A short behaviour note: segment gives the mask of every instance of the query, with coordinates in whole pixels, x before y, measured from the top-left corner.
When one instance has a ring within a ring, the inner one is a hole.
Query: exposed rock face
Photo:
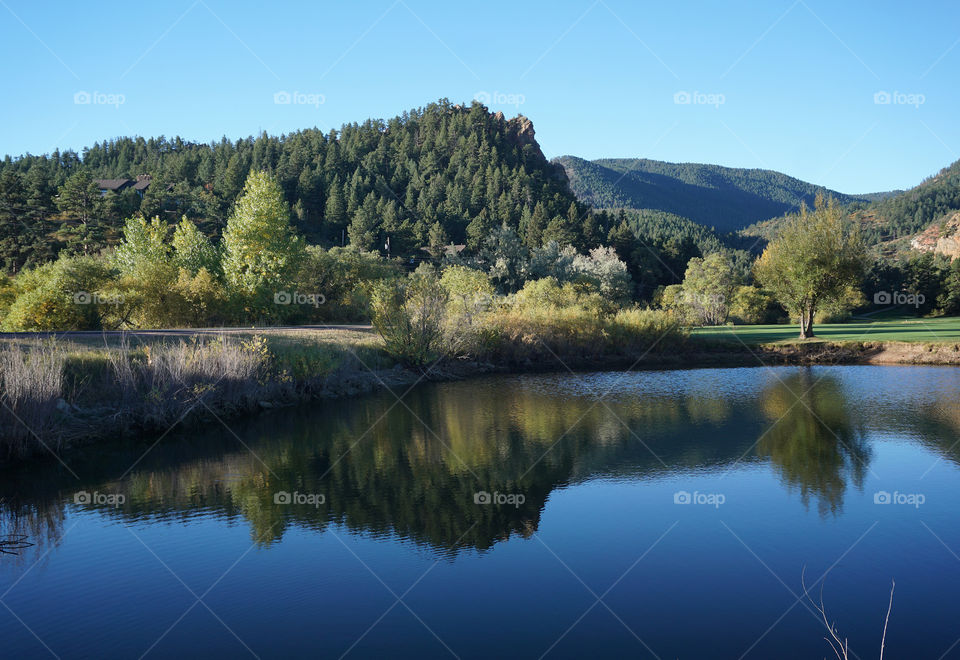
[[[521,114],[506,121],[507,133],[513,143],[522,146],[529,145],[534,155],[542,159],[546,159],[535,137],[535,130],[532,121],[527,117]],[[557,179],[565,183],[570,184],[566,171],[561,165],[553,163],[554,175]],[[502,120],[504,115],[500,112],[496,112],[494,116]]]
[[[948,214],[919,234],[911,242],[911,246],[920,251],[945,255],[952,259],[960,257],[960,210]]]
[[[507,126],[508,134],[516,144],[523,146],[530,145],[534,147],[536,154],[543,158],[544,157],[535,138],[535,132],[532,121],[524,115],[519,115],[507,121]]]

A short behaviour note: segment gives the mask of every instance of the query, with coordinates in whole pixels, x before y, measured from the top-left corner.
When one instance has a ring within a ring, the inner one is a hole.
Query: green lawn
[[[942,343],[960,343],[960,316],[951,318],[862,321],[838,324],[823,324],[814,326],[815,340],[836,342],[885,341]],[[771,343],[790,343],[798,340],[799,326],[795,324],[787,325],[723,326],[693,328],[692,337],[737,342],[738,337],[744,344],[753,345]]]

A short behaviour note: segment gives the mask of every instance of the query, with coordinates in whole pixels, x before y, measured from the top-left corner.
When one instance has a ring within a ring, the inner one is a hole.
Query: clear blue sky
[[[81,147],[118,135],[177,135],[196,141],[243,137],[263,131],[274,134],[315,126],[326,130],[371,117],[389,117],[445,96],[456,103],[485,93],[492,109],[531,117],[546,156],[636,157],[774,169],[845,192],[856,193],[910,187],[960,157],[960,84],[960,2],[845,2],[777,0],[750,2],[626,2],[622,0],[468,3],[415,0],[327,3],[260,3],[219,0],[174,0],[167,2],[44,3],[33,0],[0,0],[0,55],[4,63],[0,95],[0,153],[15,155]],[[275,103],[276,92],[300,93],[289,104]],[[74,103],[77,92],[90,94],[88,103]]]

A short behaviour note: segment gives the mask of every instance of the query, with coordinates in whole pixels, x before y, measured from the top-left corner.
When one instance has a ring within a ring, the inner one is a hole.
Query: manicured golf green
[[[814,326],[815,339],[809,341],[849,342],[868,341],[885,341],[943,343],[960,343],[960,317],[949,318],[860,321],[838,324],[823,324]],[[799,325],[786,325],[721,326],[693,328],[692,334],[695,338],[727,340],[737,342],[738,338],[747,345],[774,343],[790,343],[798,341]]]

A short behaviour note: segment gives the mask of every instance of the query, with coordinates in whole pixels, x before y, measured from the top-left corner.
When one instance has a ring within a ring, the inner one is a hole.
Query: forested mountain
[[[478,103],[463,107],[443,100],[394,118],[347,124],[326,134],[313,128],[278,137],[268,135],[203,144],[164,138],[125,137],[95,144],[80,154],[70,151],[38,156],[6,157],[0,164],[0,262],[9,273],[53,258],[62,250],[91,253],[116,241],[123,218],[139,213],[174,223],[186,215],[212,237],[220,233],[250,170],[264,170],[277,177],[294,212],[297,227],[311,242],[327,245],[350,243],[366,250],[382,246],[389,237],[392,255],[414,254],[431,242],[465,243],[473,249],[503,223],[517,230],[527,245],[536,246],[553,237],[582,248],[599,244],[609,229],[609,220],[575,199],[560,168],[546,161],[536,142],[531,121],[523,116],[508,120]],[[147,175],[153,177],[142,198],[133,188],[102,196],[95,179],[133,179]]]
[[[931,223],[938,222],[951,211],[960,210],[960,161],[957,161],[911,189],[889,198],[878,201],[859,211],[857,215],[863,220],[867,231],[875,235],[876,240],[889,240],[911,235],[921,231],[928,227]]]
[[[566,170],[572,190],[580,200],[599,208],[613,209],[620,208],[657,210],[680,216],[722,232],[735,231],[751,224],[797,210],[803,201],[811,206],[818,191],[831,195],[843,204],[869,199],[838,193],[770,170],[729,168],[720,166],[689,163],[671,163],[642,159],[603,159],[588,161],[570,155],[553,160]]]
[[[936,235],[936,226],[946,223],[950,216],[960,209],[960,160],[907,191],[866,196],[876,198],[871,203],[855,202],[849,206],[851,220],[859,224],[862,235],[868,244],[881,246],[881,252],[892,254],[910,250],[911,238],[921,232]],[[771,239],[785,218],[781,216],[757,223],[744,229],[741,233],[747,236],[760,236],[767,239]]]

